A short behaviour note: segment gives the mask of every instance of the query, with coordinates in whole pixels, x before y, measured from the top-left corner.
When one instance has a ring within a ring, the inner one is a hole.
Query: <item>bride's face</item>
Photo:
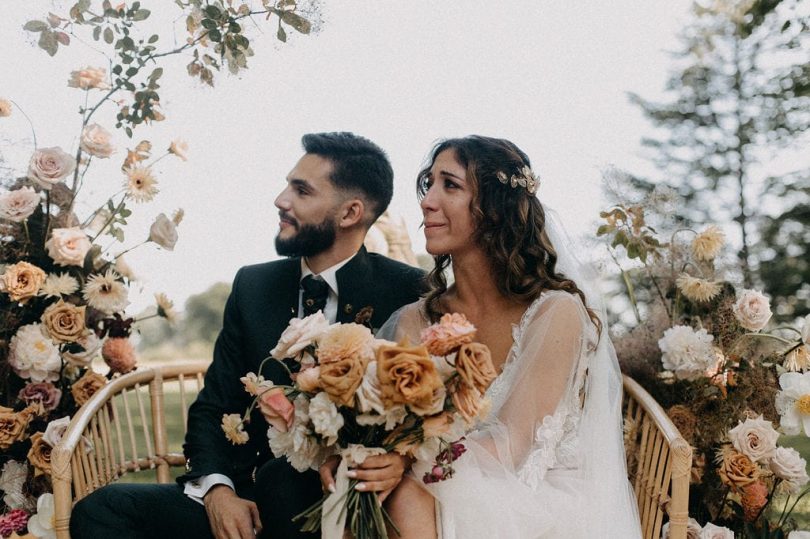
[[[424,230],[426,241],[426,250],[433,255],[448,254],[456,256],[462,252],[474,246],[474,222],[470,208],[473,200],[472,187],[466,179],[466,169],[457,161],[455,150],[448,149],[441,152],[436,158],[426,178],[423,188],[424,196],[420,203],[424,219]]]

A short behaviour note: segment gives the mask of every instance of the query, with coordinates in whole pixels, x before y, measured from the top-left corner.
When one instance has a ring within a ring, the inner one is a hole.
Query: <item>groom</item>
[[[348,133],[306,134],[301,140],[306,153],[287,176],[287,185],[275,201],[280,217],[280,229],[275,241],[277,253],[289,259],[244,267],[238,271],[224,312],[223,327],[215,346],[214,357],[205,379],[205,386],[189,411],[186,441],[187,473],[178,479],[178,485],[135,485],[113,484],[95,492],[75,505],[70,525],[73,538],[199,537],[234,538],[254,537],[254,531],[267,538],[307,537],[289,519],[321,497],[317,472],[298,473],[283,459],[273,459],[266,437],[267,423],[256,410],[246,426],[250,441],[243,445],[231,445],[221,428],[223,414],[243,414],[251,400],[239,378],[258,369],[291,319],[322,310],[329,322],[359,322],[378,329],[394,310],[417,299],[423,289],[423,271],[366,251],[362,244],[367,230],[389,205],[393,189],[393,172],[384,151],[367,139]],[[260,374],[278,384],[290,384],[286,369],[271,359]],[[395,476],[403,471],[394,455],[389,468]]]

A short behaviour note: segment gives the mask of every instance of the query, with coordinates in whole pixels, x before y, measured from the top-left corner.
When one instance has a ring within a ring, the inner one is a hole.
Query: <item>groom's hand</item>
[[[257,507],[254,502],[240,498],[231,488],[225,485],[216,485],[207,492],[204,498],[204,504],[212,532],[216,539],[253,539],[261,532],[261,523]]]

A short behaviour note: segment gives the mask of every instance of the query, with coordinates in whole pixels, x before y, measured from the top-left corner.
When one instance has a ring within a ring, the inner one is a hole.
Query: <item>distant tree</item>
[[[675,68],[667,83],[667,100],[658,104],[631,93],[631,99],[659,129],[655,136],[643,139],[643,144],[653,150],[652,159],[664,174],[664,182],[675,188],[687,203],[676,208],[676,217],[685,224],[712,222],[723,224],[736,223],[739,234],[738,258],[745,286],[764,285],[775,300],[778,315],[791,316],[807,310],[796,305],[797,288],[810,281],[808,203],[810,195],[810,174],[805,161],[796,170],[767,174],[780,162],[792,157],[810,129],[810,37],[807,6],[798,0],[769,0],[755,1],[708,0],[695,3],[692,21],[682,30],[680,50],[674,54]],[[648,191],[658,182],[637,177],[636,186]]]
[[[231,288],[229,283],[220,282],[213,285],[203,292],[189,297],[185,304],[185,313],[181,331],[183,338],[187,343],[197,342],[213,343],[222,327],[222,319],[224,308]]]

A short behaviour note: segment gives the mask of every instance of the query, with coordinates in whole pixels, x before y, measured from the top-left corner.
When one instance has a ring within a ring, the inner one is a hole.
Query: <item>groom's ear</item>
[[[366,217],[366,208],[363,200],[352,196],[342,203],[340,208],[338,226],[345,229],[353,227],[363,223]]]

